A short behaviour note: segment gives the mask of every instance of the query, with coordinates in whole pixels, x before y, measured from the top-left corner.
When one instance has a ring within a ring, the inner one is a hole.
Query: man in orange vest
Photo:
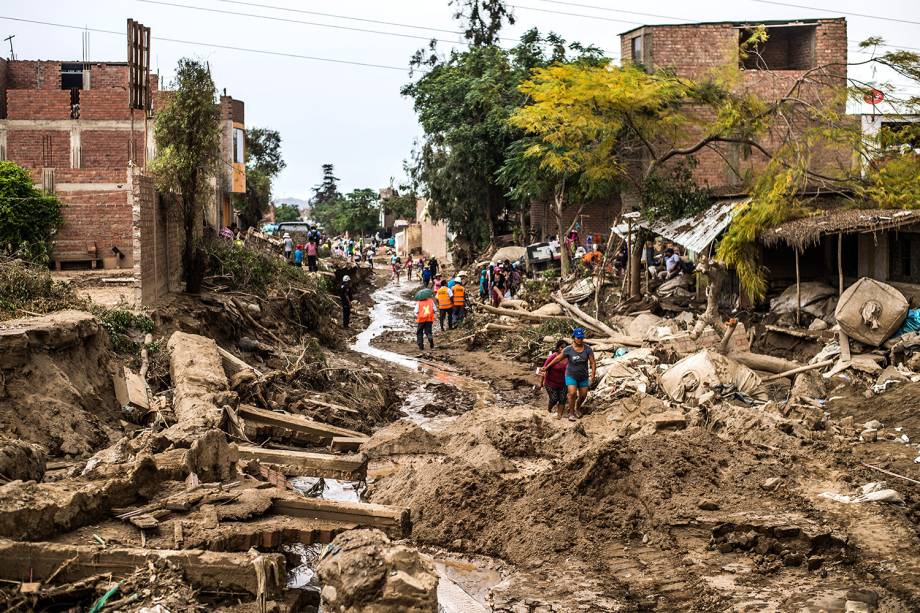
[[[417,333],[416,331],[417,344],[420,350],[424,350],[424,336],[427,336],[431,350],[434,348],[432,332],[433,323],[435,318],[435,304],[433,299],[429,297],[422,300],[417,301],[415,309],[417,324]]]
[[[438,311],[439,309],[439,321],[442,332],[444,331],[445,318],[448,324],[448,329],[453,329],[453,322],[451,315],[453,300],[453,293],[450,287],[445,284],[439,287],[436,292]]]
[[[453,324],[456,325],[464,319],[465,315],[465,288],[462,283],[462,279],[457,277],[452,287],[449,288],[453,291],[452,312]]]

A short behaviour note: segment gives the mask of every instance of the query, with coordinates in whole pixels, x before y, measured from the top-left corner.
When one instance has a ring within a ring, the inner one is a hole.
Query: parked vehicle
[[[525,263],[526,267],[529,272],[539,271],[544,270],[554,265],[561,260],[561,253],[558,247],[548,242],[540,242],[526,246]]]

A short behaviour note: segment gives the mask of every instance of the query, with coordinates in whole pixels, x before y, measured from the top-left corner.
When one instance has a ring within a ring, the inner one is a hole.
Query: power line
[[[668,19],[691,22],[692,20],[673,17],[665,15],[646,13],[621,9],[616,9],[607,7],[570,2],[559,0],[536,0],[538,1],[553,4],[564,5],[610,12],[657,18]]]
[[[428,41],[435,40],[446,43],[455,44],[469,44],[462,41],[450,41],[417,35],[368,29],[306,21],[280,17],[270,16],[226,10],[186,5],[156,0],[136,0],[139,2],[205,12],[247,17],[273,21],[297,24],[374,34]]]
[[[890,17],[831,9],[817,7],[769,0],[749,0],[757,3],[804,9],[813,10],[830,13],[839,14],[858,17],[886,21],[916,25],[920,25],[920,21],[910,20]]]
[[[314,15],[345,20],[407,28],[419,30],[424,30],[459,35],[463,34],[455,30],[434,27],[370,19],[301,9],[236,0],[216,0],[217,2],[238,5],[296,13]],[[518,42],[513,38],[500,38],[499,40],[514,42]]]
[[[618,12],[623,12],[635,15],[666,19],[688,24],[698,23],[696,20],[680,17],[631,11],[625,11],[590,5],[578,5],[588,8]],[[621,22],[636,25],[649,25],[642,22],[624,21],[593,15],[569,13],[516,5],[511,5],[517,8],[574,16],[603,21]],[[920,47],[914,47],[890,43],[881,43],[879,46],[902,50],[920,51]],[[808,9],[813,7],[780,3],[781,2],[768,2],[774,4]],[[560,4],[574,4],[561,0],[536,0]],[[848,38],[848,42],[858,44],[862,41]],[[750,0],[754,2],[767,2],[766,0]],[[751,20],[750,23],[757,23],[757,20]],[[840,14],[848,14],[841,11]],[[668,25],[679,25],[677,24],[664,24]],[[829,10],[829,12],[838,12]]]
[[[609,18],[591,15],[546,9],[520,5],[508,4],[511,8],[540,12],[545,13],[579,17],[615,23],[622,23],[634,25],[644,25],[643,22],[630,21],[626,20]]]
[[[388,65],[384,65],[365,62],[337,59],[252,48],[241,47],[207,42],[178,39],[159,36],[152,36],[155,40],[236,51],[291,58],[376,68],[395,70],[406,72],[408,68]],[[125,32],[64,24],[4,16],[0,16],[0,19],[70,29],[116,35],[125,37]]]

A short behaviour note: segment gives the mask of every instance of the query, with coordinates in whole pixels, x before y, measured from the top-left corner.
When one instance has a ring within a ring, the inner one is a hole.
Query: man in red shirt
[[[543,364],[544,371],[542,382],[548,394],[549,400],[549,404],[548,408],[551,413],[555,407],[557,411],[556,418],[561,419],[565,410],[567,398],[567,388],[565,382],[565,372],[568,360],[564,359],[547,368],[548,365],[564,350],[568,343],[565,340],[559,339],[556,344],[554,350],[549,356]]]

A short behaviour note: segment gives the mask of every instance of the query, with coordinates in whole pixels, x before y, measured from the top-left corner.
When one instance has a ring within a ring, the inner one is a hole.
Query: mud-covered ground
[[[435,324],[435,350],[417,351],[409,301],[392,300],[393,315],[402,318],[371,343],[379,349],[423,360],[413,372],[403,369],[410,390],[438,385],[426,412],[378,432],[368,445],[375,462],[368,495],[373,502],[409,505],[413,515],[413,541],[460,568],[451,576],[497,610],[618,611],[920,611],[920,485],[867,468],[872,465],[920,481],[916,447],[898,438],[902,432],[920,437],[920,424],[907,408],[920,393],[920,384],[904,383],[870,399],[843,392],[829,404],[826,429],[812,431],[774,409],[724,403],[690,411],[681,419],[668,421],[670,407],[654,397],[638,395],[611,402],[593,402],[593,413],[577,423],[554,419],[545,409],[545,394],[535,388],[534,363],[517,361],[500,349],[498,340],[468,349],[462,339],[475,331],[473,322],[442,333]],[[905,503],[842,504],[821,493],[853,494],[862,484],[881,480],[899,492]],[[861,442],[852,433],[874,418],[885,424],[877,442]],[[418,288],[404,282],[400,288],[387,288],[406,299]],[[425,420],[438,412],[448,419]]]

